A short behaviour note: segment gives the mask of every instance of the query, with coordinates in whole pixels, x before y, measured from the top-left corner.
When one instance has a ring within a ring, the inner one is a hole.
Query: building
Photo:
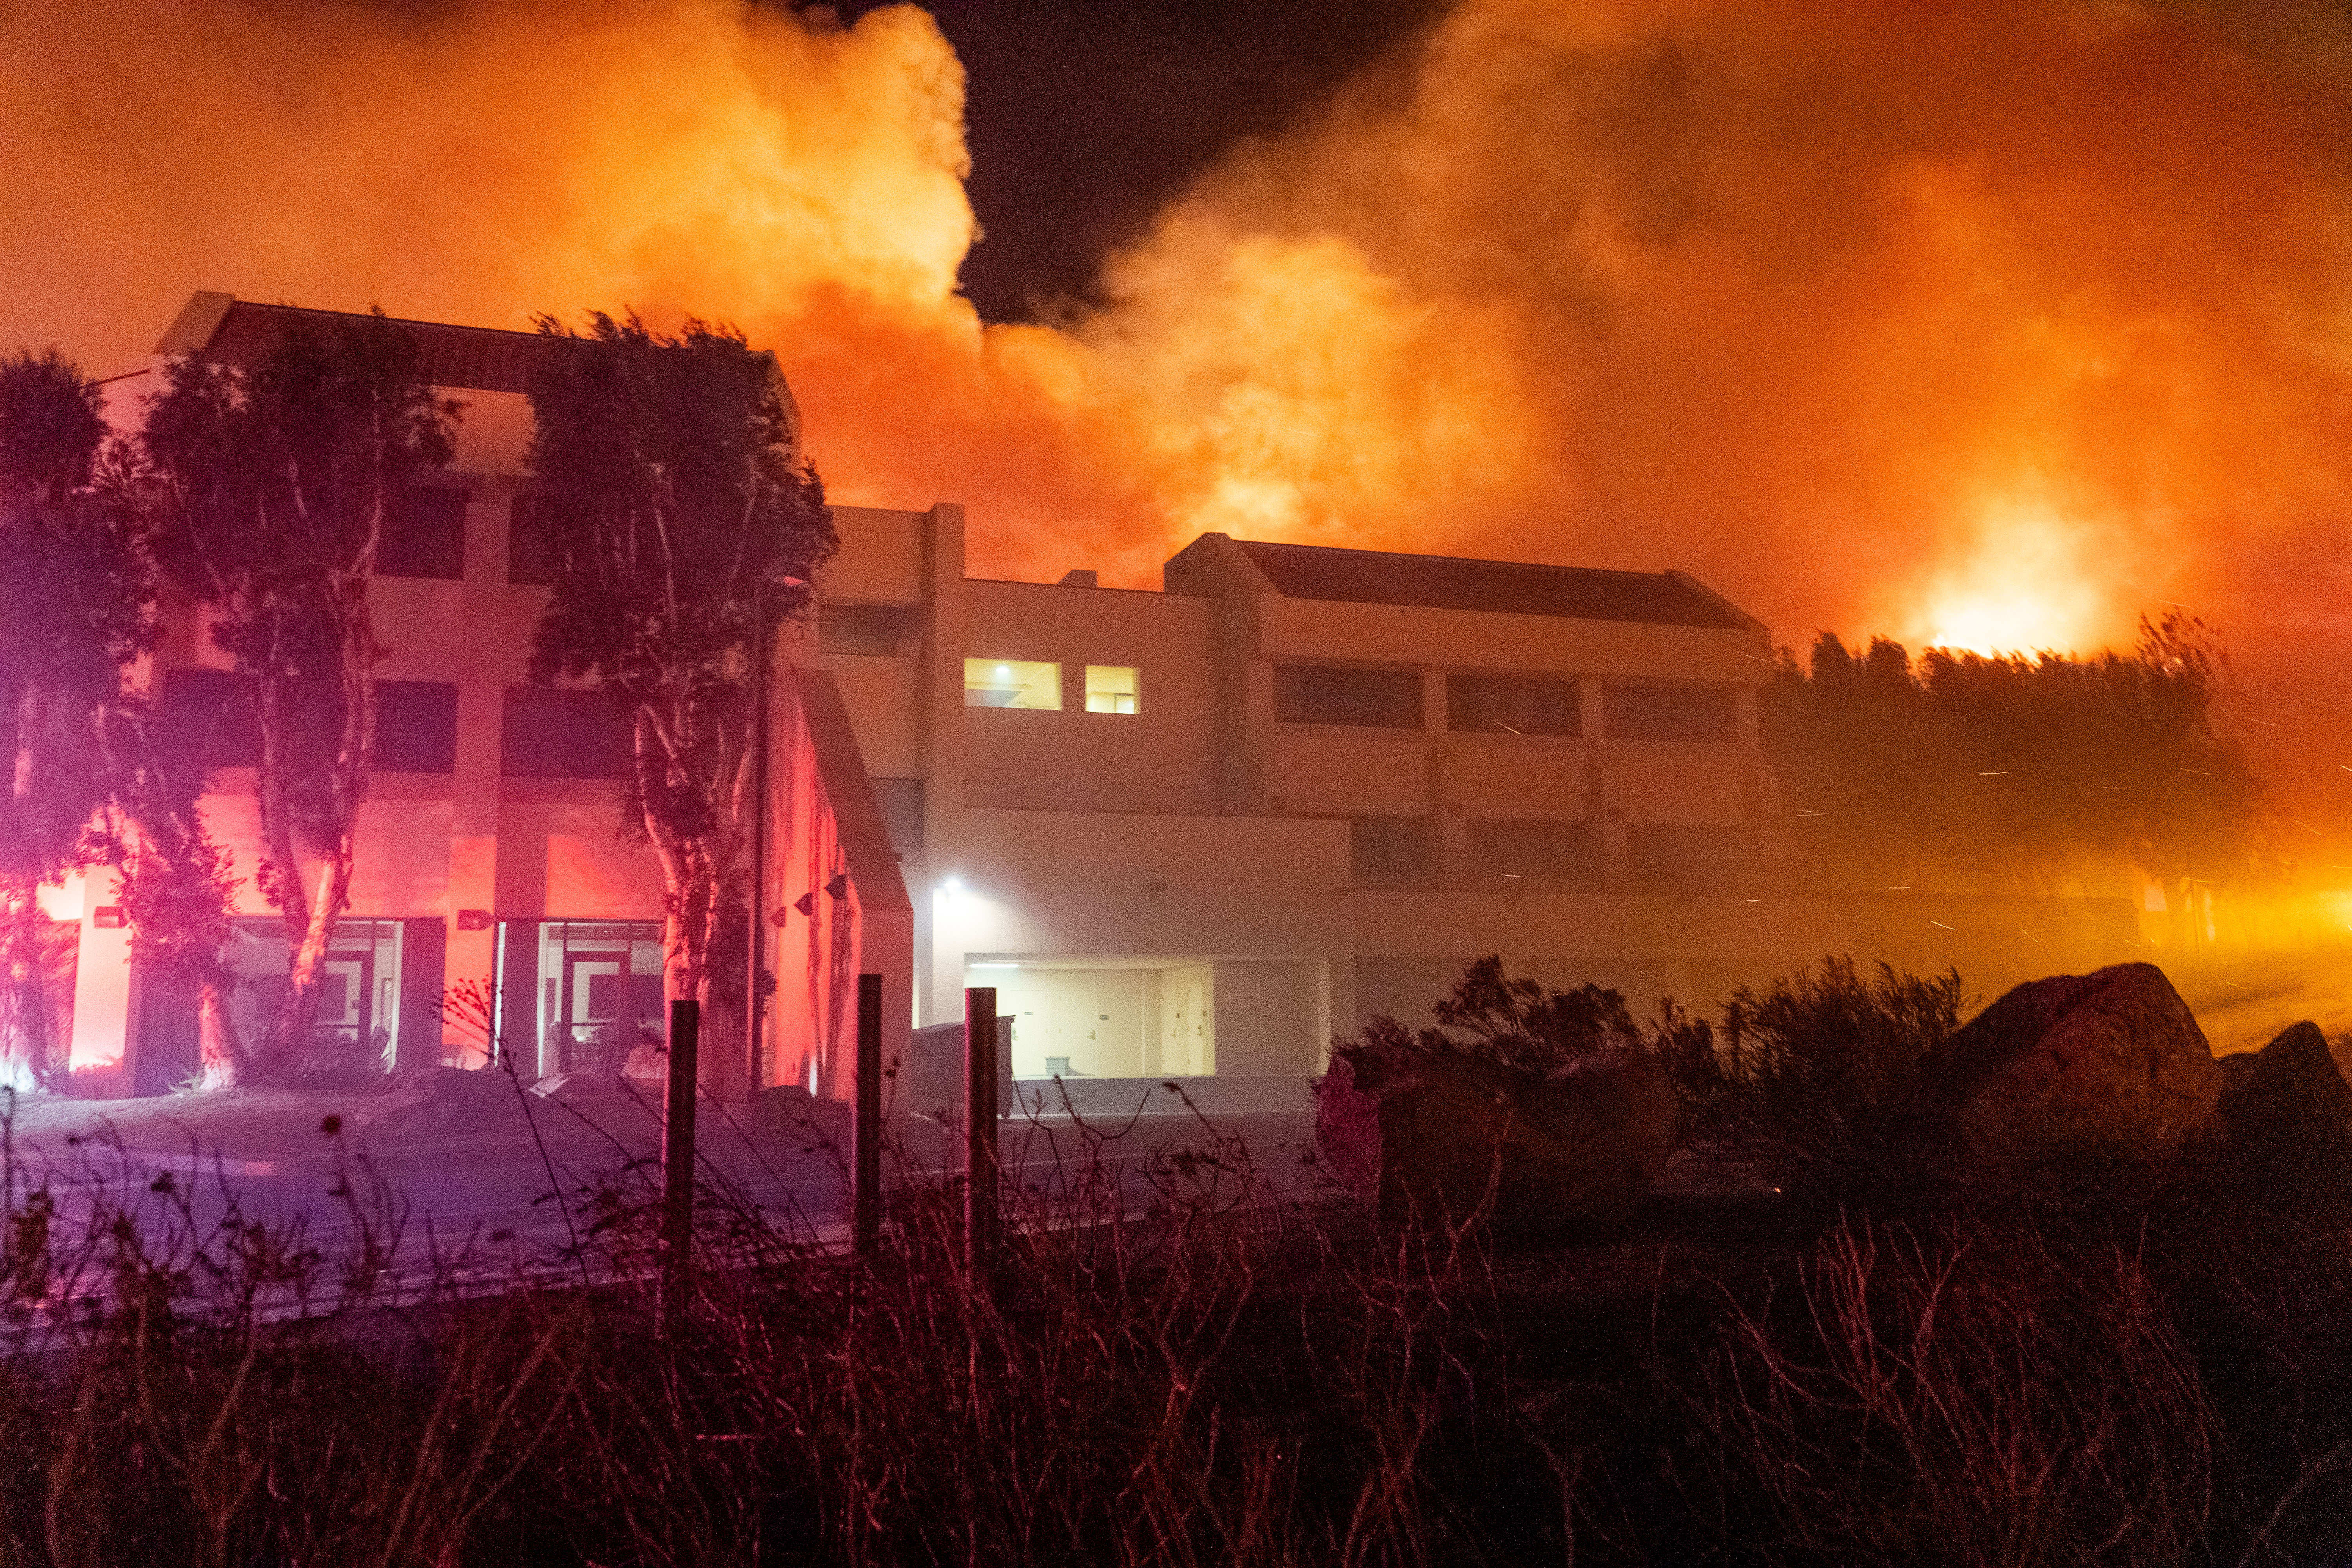
[[[819,613],[779,647],[763,928],[779,988],[759,1079],[845,1093],[854,974],[885,973],[889,1049],[908,1053],[914,1028],[960,1020],[966,986],[992,985],[1013,1024],[1013,1072],[1114,1096],[1166,1078],[1193,1079],[1203,1096],[1296,1100],[1334,1036],[1381,1014],[1422,1017],[1473,956],[1499,952],[1514,973],[1712,1005],[1730,985],[1841,951],[2001,983],[2128,944],[2129,910],[2081,901],[2032,910],[2034,951],[2019,942],[2019,902],[1801,895],[1782,873],[1782,809],[1759,740],[1758,700],[1773,652],[1764,626],[1689,575],[1586,570],[1200,537],[1167,563],[1160,591],[1102,588],[1082,569],[1052,584],[967,579],[961,507],[835,510],[841,549],[819,582]],[[415,493],[387,537],[374,609],[383,643],[377,762],[327,1017],[370,1063],[479,1062],[482,1040],[436,1005],[452,983],[497,979],[497,1032],[543,1074],[593,1063],[658,1024],[660,882],[648,856],[615,836],[616,737],[591,696],[528,683],[530,636],[544,597],[527,474],[529,334],[416,323],[436,382],[467,403],[456,463]],[[76,1068],[152,1093],[194,1065],[186,1004],[131,975],[102,881],[57,902],[81,928],[72,1037]],[[224,659],[184,615],[157,658],[167,703],[195,718],[236,715]],[[207,813],[249,871],[254,827],[250,738],[227,721],[201,731],[215,775]],[[249,355],[285,310],[196,295],[157,353]],[[236,960],[255,1017],[285,949],[268,910],[241,906]]]

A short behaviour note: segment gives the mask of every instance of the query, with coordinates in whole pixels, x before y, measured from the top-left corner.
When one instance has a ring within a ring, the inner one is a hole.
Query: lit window
[[[1138,711],[1138,669],[1133,667],[1111,667],[1089,665],[1086,667],[1085,709],[1087,712],[1132,714]]]
[[[1050,661],[968,658],[965,662],[966,706],[1057,710],[1062,707],[1059,664]]]

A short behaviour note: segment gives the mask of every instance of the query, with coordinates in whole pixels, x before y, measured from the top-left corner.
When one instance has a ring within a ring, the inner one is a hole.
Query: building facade
[[[1759,737],[1759,694],[1773,672],[1768,629],[1694,578],[1201,538],[1168,561],[1159,591],[1103,588],[1081,569],[1051,584],[968,579],[962,509],[834,509],[841,549],[818,580],[818,611],[778,647],[761,934],[778,988],[753,1079],[846,1093],[855,973],[885,973],[888,1049],[905,1056],[917,1028],[960,1020],[967,986],[995,988],[1017,1079],[1112,1089],[1175,1078],[1294,1100],[1334,1037],[1384,1013],[1418,1020],[1476,955],[1500,953],[1513,973],[1709,1008],[1733,985],[1845,951],[1993,984],[2122,954],[2137,934],[2126,905],[1811,896],[1785,875],[1785,815]],[[526,465],[530,335],[415,323],[436,383],[466,404],[456,463],[417,490],[390,529],[373,603],[382,642],[377,758],[326,1018],[362,1065],[478,1064],[490,1034],[541,1074],[610,1064],[659,1027],[661,884],[650,856],[617,833],[618,731],[591,694],[531,685],[525,668],[547,581]],[[255,896],[252,748],[226,666],[193,612],[176,615],[154,677],[215,771],[206,813],[238,858],[240,1016],[259,1019],[285,943]],[[71,1056],[95,1081],[152,1093],[194,1066],[187,1000],[140,983],[102,877],[60,896],[52,912],[79,923]],[[274,308],[199,294],[157,350],[236,359],[268,342]],[[462,984],[491,1000],[481,1021],[438,1004]]]

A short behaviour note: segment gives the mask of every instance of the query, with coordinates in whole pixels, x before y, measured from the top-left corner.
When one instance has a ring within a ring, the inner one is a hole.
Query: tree
[[[8,1079],[21,1086],[53,1058],[37,891],[100,860],[117,868],[132,932],[133,957],[151,972],[188,984],[197,993],[205,1083],[230,1081],[226,973],[220,960],[230,891],[226,858],[209,837],[196,809],[202,770],[163,766],[147,701],[128,681],[132,663],[156,641],[156,574],[148,545],[149,503],[130,448],[106,442],[95,386],[55,353],[0,358],[0,731],[8,738],[12,784],[0,821],[0,951],[8,986],[0,995],[0,1048]]]
[[[152,401],[142,445],[158,493],[158,555],[175,584],[215,607],[213,639],[248,679],[262,737],[257,791],[264,855],[257,880],[267,900],[282,912],[291,949],[287,985],[250,1063],[262,1077],[294,1068],[315,1029],[319,982],[336,921],[348,905],[356,817],[368,784],[374,715],[372,670],[383,651],[375,643],[368,591],[386,514],[415,475],[450,461],[458,404],[436,399],[423,378],[418,343],[377,311],[371,318],[289,322],[274,350],[249,368],[184,359],[168,367],[166,390]],[[203,854],[186,845],[182,869],[199,874]]]
[[[2250,866],[2256,790],[2243,757],[2216,729],[2213,711],[2226,660],[2210,626],[2176,612],[2153,624],[2143,618],[2133,653],[1986,656],[1937,647],[1914,663],[1899,645],[1878,638],[1858,660],[1830,633],[1816,639],[1809,675],[1786,652],[1767,702],[1766,740],[1798,812],[1797,827],[1817,866],[1836,879],[1868,885],[1909,884],[1916,871],[2006,887],[2037,887],[2089,858],[2130,863],[2167,884],[2179,908],[2189,882],[2239,875]]]
[[[0,743],[9,783],[0,801],[0,1083],[28,1089],[49,1068],[54,1050],[39,888],[58,883],[95,858],[89,828],[106,795],[96,718],[118,689],[121,669],[145,643],[144,584],[125,577],[104,518],[89,503],[88,488],[105,432],[96,388],[54,353],[0,357]]]
[[[559,349],[545,355],[532,395],[537,428],[529,461],[541,487],[554,569],[553,593],[536,633],[533,678],[591,681],[622,706],[631,731],[633,764],[624,784],[623,822],[651,844],[664,874],[667,994],[703,1003],[736,995],[748,890],[746,851],[753,811],[749,685],[752,649],[808,605],[807,579],[835,546],[829,513],[814,468],[795,465],[795,430],[772,355],[751,350],[737,330],[694,321],[676,338],[598,313],[584,335],[541,317],[539,328]]]

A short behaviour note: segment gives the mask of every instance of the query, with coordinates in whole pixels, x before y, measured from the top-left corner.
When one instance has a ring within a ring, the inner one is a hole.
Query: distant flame
[[[130,369],[193,289],[506,327],[595,307],[730,318],[781,355],[833,496],[849,505],[969,504],[972,572],[1051,579],[1079,560],[1139,586],[1197,529],[1446,553],[1694,573],[1801,646],[1817,626],[1973,647],[2076,647],[2118,635],[2161,592],[2222,626],[2253,689],[2267,661],[2299,711],[2352,729],[2341,607],[2352,595],[2339,520],[2352,513],[2352,468],[2335,458],[2352,392],[2352,216],[2336,61],[2352,50],[2352,23],[2315,6],[2273,27],[2263,9],[2033,0],[1800,6],[1761,0],[1456,0],[1412,47],[1292,126],[1240,145],[1105,270],[1107,306],[1049,327],[983,328],[955,281],[976,230],[963,188],[962,68],[932,18],[912,5],[877,6],[855,21],[728,0],[450,0],[436,5],[263,6],[249,0],[123,0],[103,6],[0,6],[0,348],[58,342],[100,374]],[[2004,465],[2042,475],[2041,500],[1981,503],[1969,479]]]
[[[1958,566],[1939,573],[1929,587],[1916,640],[1921,645],[1986,654],[2065,650],[2093,645],[2103,629],[2106,580],[2086,559],[2084,534],[2045,505],[2011,503],[1987,510],[1974,552]]]

